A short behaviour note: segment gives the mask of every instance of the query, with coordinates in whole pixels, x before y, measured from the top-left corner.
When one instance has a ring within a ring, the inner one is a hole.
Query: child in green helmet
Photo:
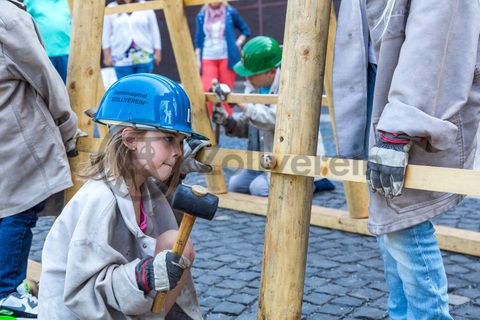
[[[245,93],[277,94],[279,90],[280,76],[280,67],[282,56],[281,48],[275,39],[265,36],[258,36],[248,41],[243,48],[241,60],[234,66],[234,70],[237,74],[246,78]],[[266,152],[271,152],[273,148],[274,134],[277,106],[273,104],[238,104],[242,112],[229,116],[220,109],[213,115],[216,122],[223,124],[227,135],[248,138],[248,150]],[[246,193],[258,196],[268,196],[270,173],[250,170],[242,170],[230,179],[228,189],[232,192]],[[335,187],[326,179],[321,179],[322,190],[330,190]]]
[[[81,175],[88,180],[70,201],[54,224],[46,239],[42,259],[42,270],[39,298],[39,318],[44,319],[148,319],[163,319],[169,312],[178,312],[191,319],[202,319],[189,268],[195,257],[193,246],[189,240],[182,257],[168,250],[173,246],[177,232],[177,224],[171,207],[167,199],[178,183],[180,174],[184,170],[184,148],[191,145],[183,142],[187,137],[195,147],[193,154],[209,142],[194,140],[201,137],[192,130],[190,120],[190,103],[183,89],[176,83],[164,77],[150,74],[136,74],[120,79],[106,92],[94,119],[98,123],[111,125],[111,135],[104,150],[92,159],[92,163]],[[162,314],[155,315],[150,311],[156,292],[167,292],[166,302]]]

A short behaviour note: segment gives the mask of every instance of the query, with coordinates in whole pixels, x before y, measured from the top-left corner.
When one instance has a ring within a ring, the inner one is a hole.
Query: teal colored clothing
[[[71,16],[69,6],[67,0],[24,0],[24,4],[27,6],[27,10],[33,17],[37,25],[45,45],[48,57],[54,57],[68,55],[69,52],[71,21]]]

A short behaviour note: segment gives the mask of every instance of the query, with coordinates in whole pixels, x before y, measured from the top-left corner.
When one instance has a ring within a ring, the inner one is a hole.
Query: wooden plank
[[[344,181],[351,181],[365,183],[366,161],[290,154],[273,154],[278,166],[271,170],[266,170],[260,166],[260,159],[264,153],[251,151],[217,148],[209,148],[199,153],[198,158],[202,162],[227,168],[240,169],[247,169],[280,173],[287,175],[296,175],[310,177],[324,177]],[[414,189],[453,193],[476,196],[480,196],[480,171],[474,170],[413,165],[408,165],[405,180],[405,187]]]
[[[150,1],[142,3],[134,3],[119,5],[118,6],[105,8],[105,15],[121,13],[125,13],[144,10],[159,10],[164,8],[164,0],[157,0],[153,1]],[[218,0],[184,0],[184,6],[194,6],[201,5],[209,3],[218,2]],[[234,0],[228,0],[231,1],[236,1]]]
[[[77,115],[79,120],[79,128],[86,132],[91,136],[93,135],[93,121],[84,114],[84,110],[96,105],[96,101],[99,77],[100,77],[99,63],[101,54],[101,40],[103,24],[104,11],[105,7],[104,2],[95,0],[82,0],[73,2],[72,28],[67,81],[67,88],[69,95],[72,108]],[[71,168],[74,171],[80,170],[89,160],[88,154],[83,153],[76,157],[69,159]],[[76,191],[81,187],[82,182],[73,176],[74,186],[66,191],[66,201],[71,198]]]
[[[26,278],[35,282],[39,282],[41,274],[41,268],[42,270],[41,264],[37,262],[32,260],[28,260],[27,273]]]
[[[232,93],[227,96],[227,103],[249,103],[270,104],[278,104],[278,94],[248,94]],[[207,101],[212,102],[220,102],[220,100],[216,97],[214,93],[206,92],[205,95]],[[322,106],[327,105],[328,101],[327,96],[323,95],[322,98]]]
[[[367,224],[367,219],[355,219],[350,217],[348,212],[336,209],[312,206],[310,224],[314,226],[354,233],[371,236],[372,234],[368,231]],[[476,256],[480,256],[480,232],[465,230],[438,225],[435,226],[437,239],[438,239],[440,248],[443,250]],[[227,209],[241,211],[262,216],[266,216],[268,199],[267,198],[235,193],[230,193],[219,195],[219,207]]]
[[[209,138],[212,144],[216,144],[208,113],[205,104],[205,97],[198,69],[192,41],[190,39],[190,32],[185,14],[182,0],[169,0],[165,2],[164,11],[165,16],[181,81],[189,97],[192,107],[192,114],[193,126],[195,130]],[[205,175],[209,189],[212,193],[224,193],[227,191],[223,172],[220,167],[214,167],[212,173]]]
[[[312,155],[316,153],[323,85],[323,80],[331,1],[317,0],[306,0],[304,1],[288,1],[287,8],[280,88],[275,129],[275,134],[273,150],[275,154],[307,154]],[[301,319],[302,308],[310,215],[313,181],[311,177],[297,176],[289,176],[272,172],[270,180],[270,189],[267,216],[263,262],[257,319],[266,320],[289,319]]]

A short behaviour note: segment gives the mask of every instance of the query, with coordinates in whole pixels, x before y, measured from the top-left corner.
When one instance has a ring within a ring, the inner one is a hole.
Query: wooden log
[[[337,25],[336,20],[336,16],[332,5],[330,16],[330,24],[329,29],[325,79],[324,84],[328,102],[329,113],[331,118],[331,123],[333,130],[335,141],[338,148],[334,115],[333,90],[332,85],[333,71],[333,67],[334,45]],[[368,210],[369,200],[368,189],[366,183],[343,181],[346,199],[350,214],[354,218],[364,218],[368,217]]]
[[[147,10],[156,10],[163,9],[164,5],[163,4],[165,0],[157,0],[155,1],[150,1],[142,3],[133,3],[121,5],[114,7],[110,7],[105,9],[105,15],[111,14],[132,12],[136,11]],[[184,0],[184,6],[192,6],[201,5],[209,3],[218,2],[218,0]],[[231,1],[236,1],[234,0],[228,0]]]
[[[40,279],[41,273],[41,264],[37,262],[32,260],[28,260],[27,273],[26,278],[35,282],[38,283]]]
[[[192,43],[190,40],[186,41],[186,39],[190,39],[190,34],[182,0],[169,0],[164,3],[164,12],[177,64],[178,69],[182,83],[189,97],[192,107],[192,114],[193,126],[195,130],[209,138],[214,146],[216,143],[205,103],[205,98]],[[207,183],[210,191],[214,193],[224,193],[227,191],[222,169],[218,167],[214,167],[213,173],[206,174]]]
[[[278,104],[278,94],[248,94],[232,93],[227,96],[226,102],[231,103],[250,103],[271,104]],[[216,97],[214,93],[206,92],[205,94],[207,102],[220,102],[220,100]],[[322,98],[322,106],[328,105],[328,98],[324,95]]]
[[[82,0],[73,2],[72,28],[67,81],[67,88],[69,95],[72,108],[77,114],[79,121],[79,128],[88,133],[90,137],[93,135],[93,125],[92,120],[85,115],[83,111],[96,105],[98,83],[100,75],[99,66],[101,51],[101,40],[103,24],[104,10],[105,7],[104,2],[95,0]],[[83,153],[78,156],[70,159],[71,170],[77,172],[82,169],[84,165],[88,160],[88,154]],[[67,200],[81,187],[82,183],[74,177],[74,186],[67,190],[66,196]]]
[[[327,43],[329,17],[331,1],[314,0],[288,1],[285,34],[285,43],[283,48],[282,72],[274,142],[274,154],[302,154],[313,155],[316,151],[322,93],[325,58]],[[265,233],[265,241],[258,314],[257,318],[262,320],[301,319],[308,235],[313,182],[312,178],[300,176],[289,176],[272,172]]]
[[[248,169],[309,177],[324,177],[338,180],[365,183],[366,161],[312,156],[293,154],[273,154],[278,166],[271,170],[264,169],[259,163],[262,156],[269,153],[231,149],[215,148],[209,148],[199,153],[198,159],[208,164],[235,169]],[[405,187],[414,189],[453,193],[476,196],[480,196],[480,171],[474,170],[413,165],[408,165],[406,170]]]
[[[367,224],[367,219],[355,219],[351,217],[347,211],[316,206],[312,206],[310,224],[314,226],[371,236],[372,234],[368,231]],[[443,226],[435,225],[436,235],[439,242],[439,246],[443,250],[476,256],[480,256],[480,232],[465,230]],[[228,192],[230,193],[219,195],[219,207],[232,210],[241,211],[263,216],[267,216],[267,198]]]

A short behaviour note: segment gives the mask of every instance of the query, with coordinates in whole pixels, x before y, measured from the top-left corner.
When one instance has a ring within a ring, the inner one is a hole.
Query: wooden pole
[[[192,114],[193,126],[196,131],[204,135],[210,139],[212,146],[216,144],[208,113],[205,106],[205,98],[192,43],[190,40],[190,32],[184,10],[183,0],[169,0],[164,2],[164,12],[180,77],[183,85],[189,97],[192,107]],[[224,193],[227,191],[223,172],[220,167],[214,167],[213,172],[206,175],[206,178],[209,190],[214,193]]]
[[[72,27],[67,80],[67,88],[69,95],[72,108],[77,115],[79,120],[79,128],[88,133],[90,137],[93,136],[93,127],[91,119],[84,115],[83,111],[96,105],[97,91],[100,73],[99,68],[99,64],[101,52],[101,40],[103,24],[105,1],[91,0],[73,1]],[[72,172],[78,172],[89,159],[87,153],[80,153],[79,156],[70,159],[70,164]],[[76,191],[81,187],[82,183],[74,178],[74,186],[66,191],[67,200],[71,198]]]
[[[368,213],[369,197],[366,183],[346,181],[343,182],[345,193],[345,195],[349,211],[352,218],[368,218]],[[331,6],[330,20],[327,55],[326,62],[325,85],[325,89],[327,97],[329,111],[331,118],[331,122],[337,147],[338,147],[334,117],[333,90],[332,86],[333,66],[334,45],[336,30],[336,18],[333,6]]]
[[[314,155],[316,150],[322,93],[331,1],[317,0],[307,0],[303,1],[289,1],[287,7],[286,25],[280,89],[273,154],[291,153],[296,154]],[[278,320],[283,319],[301,319],[301,313],[308,239],[313,183],[313,178],[272,173],[271,177],[261,283],[259,302],[258,319]]]

